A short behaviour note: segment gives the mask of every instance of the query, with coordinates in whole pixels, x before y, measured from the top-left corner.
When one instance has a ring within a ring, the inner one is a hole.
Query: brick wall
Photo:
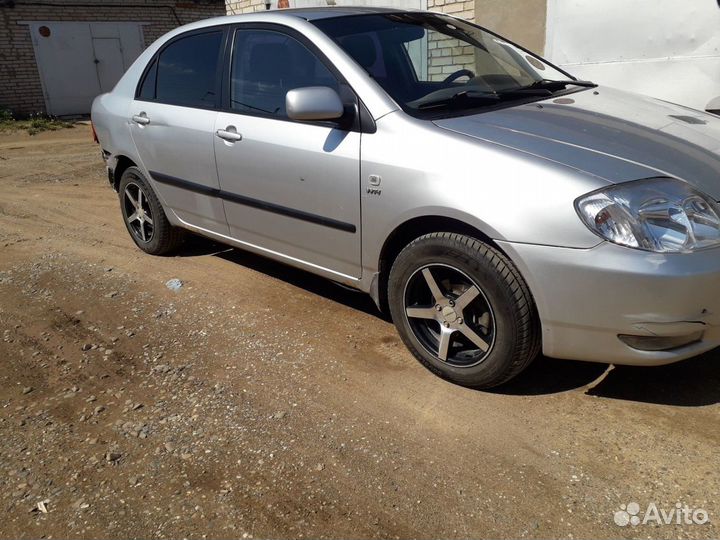
[[[435,32],[431,32],[428,37],[428,79],[432,81],[442,81],[450,74],[462,69],[475,70],[472,46],[461,46],[459,41]],[[428,10],[445,13],[468,20],[473,21],[475,16],[475,0],[462,1],[446,0],[427,0]]]
[[[266,10],[265,4],[265,0],[225,0],[227,12],[228,15],[245,13],[249,13]]]
[[[43,0],[41,5],[34,5],[31,0],[15,0],[14,7],[0,7],[0,106],[9,108],[18,115],[45,112],[45,102],[28,26],[19,24],[20,21],[87,21],[108,22],[117,21],[150,23],[142,28],[147,46],[163,34],[181,25],[197,20],[226,14],[223,2],[210,2],[146,0]]]

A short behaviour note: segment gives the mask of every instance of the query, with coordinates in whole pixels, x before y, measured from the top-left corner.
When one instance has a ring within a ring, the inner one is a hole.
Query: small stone
[[[116,291],[113,291],[105,295],[106,298],[114,298],[120,294]]]
[[[325,466],[324,464],[320,463],[315,466],[315,470],[319,472],[320,471],[324,470]]]
[[[25,395],[31,393],[34,389],[33,387],[27,386],[29,387],[24,387],[21,393]]]
[[[174,278],[166,282],[165,284],[167,288],[173,291],[178,291],[183,286],[183,282],[180,279]]]
[[[84,351],[88,351],[92,348],[92,344],[88,343],[86,343],[82,345],[81,350]]]
[[[122,456],[122,454],[118,452],[107,452],[105,457],[106,461],[113,463],[113,462],[117,462]]]
[[[104,411],[105,409],[105,407],[103,406],[97,406],[94,410],[94,414],[96,415]]]
[[[161,365],[154,366],[152,369],[153,372],[162,374],[170,372],[172,369],[172,367],[166,364],[159,364]]]
[[[284,411],[279,411],[272,415],[272,418],[275,419],[283,419],[286,415],[287,413]]]

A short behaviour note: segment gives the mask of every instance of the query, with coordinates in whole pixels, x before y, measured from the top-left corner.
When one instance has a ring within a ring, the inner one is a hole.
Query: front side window
[[[474,25],[444,15],[427,13],[388,13],[321,19],[314,21],[315,25],[329,36],[355,60],[407,112],[416,116],[451,115],[490,106],[515,103],[522,99],[547,97],[558,91],[564,91],[571,82],[568,76],[540,58]]]
[[[160,53],[155,78],[155,99],[163,103],[204,108],[215,106],[217,97],[217,76],[223,35],[223,31],[213,31],[180,38],[173,42]],[[145,84],[141,91],[145,92]]]
[[[311,86],[323,86],[330,87],[338,91],[338,81],[325,65],[307,48],[295,38],[280,32],[269,30],[240,30],[236,31],[233,47],[230,93],[231,108],[242,112],[286,118],[285,97],[289,90]]]

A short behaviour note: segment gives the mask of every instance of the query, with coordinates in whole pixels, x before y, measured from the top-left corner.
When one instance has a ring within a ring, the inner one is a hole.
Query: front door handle
[[[238,130],[233,126],[227,126],[226,129],[218,129],[215,134],[220,138],[226,141],[231,142],[236,142],[242,140],[242,135],[236,131]]]
[[[138,115],[134,115],[132,118],[133,122],[134,122],[140,125],[146,125],[150,123],[150,120],[144,112],[142,112]]]

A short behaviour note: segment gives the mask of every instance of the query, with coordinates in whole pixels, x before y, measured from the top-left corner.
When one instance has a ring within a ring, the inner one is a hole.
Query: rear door
[[[218,133],[236,132],[236,141],[216,136],[215,149],[221,188],[231,235],[239,240],[303,265],[342,276],[356,278],[360,276],[360,181],[359,176],[360,130],[333,122],[300,122],[289,119],[285,109],[285,96],[290,89],[312,86],[328,86],[338,91],[347,108],[357,109],[357,98],[318,50],[301,35],[277,25],[244,25],[235,29],[225,110],[218,115],[215,128]]]
[[[165,204],[187,225],[221,234],[228,233],[222,202],[218,197],[219,185],[213,145],[215,121],[218,113],[221,66],[226,30],[222,27],[211,27],[199,31],[183,34],[169,42],[156,56],[147,69],[130,110],[131,133],[143,165],[150,175],[153,186]]]

